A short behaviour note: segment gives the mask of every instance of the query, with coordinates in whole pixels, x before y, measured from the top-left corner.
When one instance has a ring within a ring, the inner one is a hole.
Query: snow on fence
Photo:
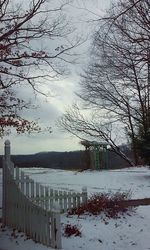
[[[61,248],[61,233],[60,216],[60,212],[64,212],[71,208],[78,207],[81,203],[85,203],[87,200],[87,189],[85,188],[82,189],[82,193],[69,192],[54,190],[48,187],[46,187],[34,181],[22,172],[18,167],[14,168],[14,165],[10,158],[10,142],[7,140],[5,143],[5,155],[3,161],[3,203],[2,216],[3,224],[7,225],[22,231],[37,242],[41,243],[45,245],[50,246],[54,248]]]

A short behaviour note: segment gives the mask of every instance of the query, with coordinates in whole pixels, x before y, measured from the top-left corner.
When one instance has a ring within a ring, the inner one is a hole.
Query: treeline
[[[57,169],[83,169],[85,168],[84,159],[84,151],[71,151],[69,152],[44,152],[35,154],[27,155],[12,155],[11,158],[15,165],[22,168],[27,167],[25,168],[36,167],[52,168]],[[108,151],[108,165],[109,169],[117,169],[126,167],[130,167],[129,166],[125,160],[124,160],[118,155],[111,151]],[[132,152],[128,149],[126,149],[126,152],[129,157],[132,157]],[[2,156],[0,156],[0,167],[2,167]]]
[[[35,154],[25,155],[13,155],[11,156],[11,160],[13,161],[16,166],[24,168],[27,167],[27,168],[34,167],[38,167],[51,168],[58,169],[56,168],[64,169],[71,168],[69,169],[80,168],[81,166],[80,158],[81,152],[79,151],[74,151],[72,152],[44,152]],[[1,166],[2,168],[2,156],[0,156],[0,158]]]

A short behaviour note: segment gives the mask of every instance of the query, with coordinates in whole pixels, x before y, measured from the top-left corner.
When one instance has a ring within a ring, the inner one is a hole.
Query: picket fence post
[[[10,162],[10,141],[8,140],[6,140],[5,143],[4,153],[4,157],[7,162]]]
[[[87,187],[83,187],[82,190],[82,201],[85,205],[87,203],[88,197],[87,191]]]
[[[55,202],[53,205],[51,219],[51,246],[56,249],[57,247],[57,249],[61,249],[62,248],[61,235],[61,231],[60,214],[60,207],[58,203],[59,202]]]
[[[2,204],[2,221],[3,225],[6,225],[6,217],[7,217],[6,213],[7,207],[6,209],[7,204],[7,200],[6,202],[7,197],[5,196],[9,195],[7,193],[7,184],[6,186],[7,178],[6,180],[7,176],[7,168],[9,163],[10,165],[10,142],[11,141],[7,140],[5,142],[4,152],[3,163],[3,189]],[[6,165],[7,163],[7,167]]]

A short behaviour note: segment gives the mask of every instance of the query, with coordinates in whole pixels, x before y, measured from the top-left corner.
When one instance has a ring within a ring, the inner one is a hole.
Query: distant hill
[[[84,167],[84,160],[83,154],[84,156],[84,151],[71,151],[69,152],[42,152],[34,154],[28,155],[12,155],[11,158],[13,162],[14,162],[16,166],[24,168],[25,167],[39,167],[59,169],[83,169]],[[112,151],[108,151],[109,159],[109,168],[114,169],[126,167],[128,167],[128,166],[127,162],[122,159]],[[0,167],[2,167],[2,156],[0,156]],[[127,152],[128,156],[131,157],[131,151]]]
[[[71,152],[42,152],[34,154],[28,155],[12,155],[11,158],[15,165],[19,167],[38,167],[53,168],[58,169],[56,168],[65,169],[72,169],[81,168],[81,159],[80,161],[81,156],[81,152],[79,151],[75,151]],[[2,156],[0,156],[0,167],[2,167]]]

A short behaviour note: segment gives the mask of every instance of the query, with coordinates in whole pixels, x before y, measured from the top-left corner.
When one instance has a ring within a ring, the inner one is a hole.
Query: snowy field
[[[81,229],[82,237],[73,237],[67,238],[62,235],[62,242],[63,250],[109,250],[146,250],[150,249],[150,206],[140,206],[134,211],[118,219],[106,219],[104,216],[100,215],[96,217],[87,215],[79,217],[76,216],[66,217],[66,214],[61,216],[62,230],[63,235],[63,228],[65,224],[77,225]],[[87,171],[83,172],[43,169],[24,169],[25,172],[32,178],[40,183],[57,189],[81,191],[83,186],[87,187],[89,196],[90,195],[97,192],[106,192],[110,191],[115,192],[119,190],[122,191],[131,191],[132,197],[130,198],[143,198],[150,197],[150,171],[146,167],[136,168],[119,170],[96,172],[98,171]],[[8,229],[4,231],[0,230],[0,250],[41,250],[52,249],[33,242],[31,239],[27,239],[22,233],[16,235],[16,237],[12,236],[12,230]],[[2,172],[0,172],[0,190],[2,190]]]

